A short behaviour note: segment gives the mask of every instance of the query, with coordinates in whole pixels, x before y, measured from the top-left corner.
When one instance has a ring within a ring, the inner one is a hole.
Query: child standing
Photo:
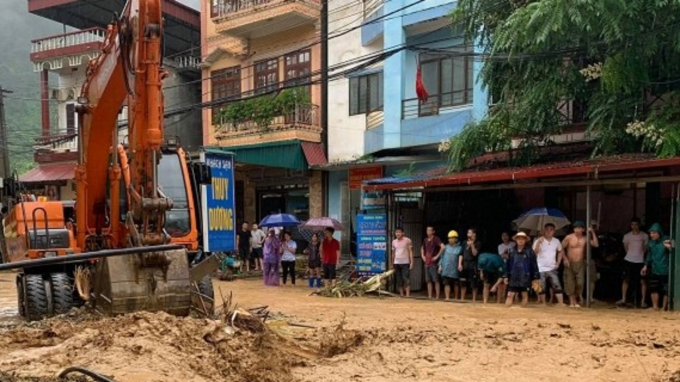
[[[524,232],[518,232],[514,238],[517,246],[510,251],[510,256],[508,260],[506,273],[504,281],[508,286],[508,295],[506,301],[506,306],[511,306],[516,294],[521,293],[523,307],[527,306],[528,302],[528,291],[531,287],[533,281],[540,279],[536,257],[532,249],[527,245],[529,238]]]
[[[308,255],[308,284],[311,289],[315,286],[315,279],[316,281],[316,287],[319,288],[321,287],[321,252],[320,248],[321,242],[317,233],[314,233],[312,236],[308,246],[304,253]]]

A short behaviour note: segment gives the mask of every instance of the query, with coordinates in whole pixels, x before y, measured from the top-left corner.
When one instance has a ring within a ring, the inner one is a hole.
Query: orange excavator
[[[210,170],[205,164],[191,161],[174,139],[165,139],[163,130],[164,108],[162,81],[166,74],[163,69],[162,45],[163,27],[161,0],[129,0],[120,15],[109,25],[102,53],[90,63],[77,107],[81,128],[78,135],[79,158],[75,173],[77,187],[75,204],[70,206],[58,201],[46,201],[24,198],[11,209],[4,220],[5,248],[3,269],[20,269],[17,278],[19,312],[30,321],[65,312],[85,300],[90,300],[98,310],[108,314],[119,314],[139,310],[164,311],[178,315],[187,315],[198,299],[203,310],[212,305],[212,284],[208,275],[216,266],[217,261],[204,260],[194,268],[190,267],[190,255],[200,253],[201,233],[200,187],[211,182]],[[119,144],[118,116],[124,106],[128,107],[128,144]]]

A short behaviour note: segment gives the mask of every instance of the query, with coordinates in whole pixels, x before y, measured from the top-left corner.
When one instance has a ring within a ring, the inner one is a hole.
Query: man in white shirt
[[[547,223],[544,228],[544,235],[536,240],[533,248],[536,253],[542,291],[539,295],[539,302],[546,305],[546,299],[547,283],[549,282],[554,291],[556,297],[560,306],[564,306],[562,287],[559,279],[558,270],[559,266],[563,260],[564,252],[560,240],[554,238],[555,226],[551,223]]]
[[[638,218],[631,219],[631,231],[624,236],[623,242],[626,253],[624,260],[624,277],[622,285],[622,299],[616,303],[622,305],[626,304],[628,290],[630,285],[633,285],[634,291],[637,291],[637,286],[640,282],[642,294],[636,299],[641,301],[642,308],[646,307],[645,299],[647,288],[646,282],[641,276],[641,271],[644,265],[644,257],[649,241],[649,236],[640,229],[641,224]]]

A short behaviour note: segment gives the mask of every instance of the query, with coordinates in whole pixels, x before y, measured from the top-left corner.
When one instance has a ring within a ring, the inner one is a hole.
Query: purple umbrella
[[[311,230],[322,230],[326,228],[332,228],[339,231],[346,230],[346,229],[340,222],[335,219],[328,217],[322,217],[318,218],[311,218],[301,226],[302,229]]]

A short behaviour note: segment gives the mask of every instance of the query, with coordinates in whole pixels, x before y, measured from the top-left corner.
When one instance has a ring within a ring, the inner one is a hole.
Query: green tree
[[[485,119],[466,125],[461,134],[451,139],[449,153],[452,169],[462,169],[473,158],[488,150],[505,150],[510,148],[511,139],[518,139],[519,145],[513,156],[514,164],[528,164],[537,157],[537,147],[551,143],[550,136],[559,133],[573,121],[564,114],[566,105],[577,105],[584,113],[589,137],[593,139],[593,155],[646,150],[664,156],[680,155],[680,120],[676,101],[680,87],[680,0],[461,0],[452,17],[453,23],[462,25],[467,39],[483,44],[485,48],[484,64],[479,80],[488,90],[494,103]]]

